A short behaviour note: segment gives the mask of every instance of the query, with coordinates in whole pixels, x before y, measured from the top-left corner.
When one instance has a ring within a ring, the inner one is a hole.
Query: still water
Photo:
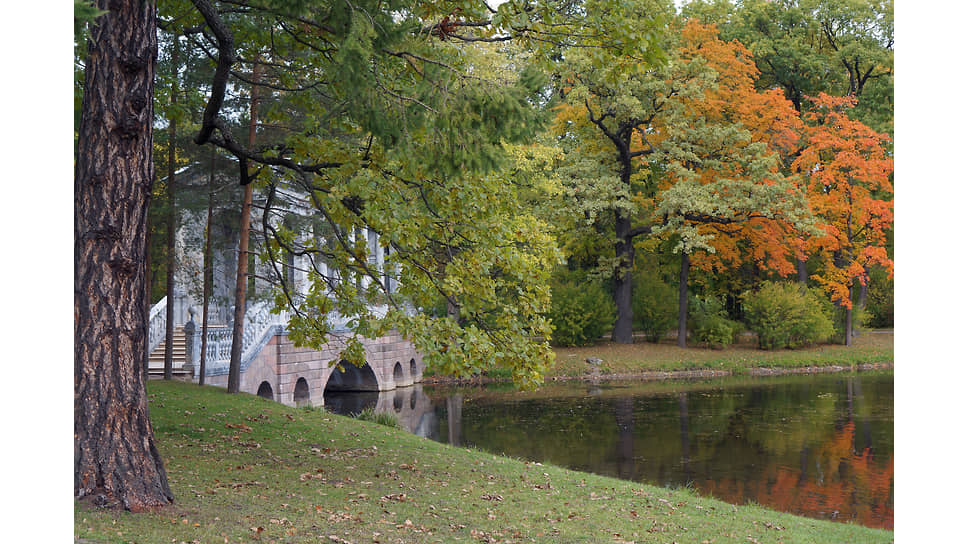
[[[328,409],[349,415],[368,407],[396,414],[403,426],[414,433],[444,443],[656,485],[674,487],[689,486],[700,493],[740,505],[751,501],[774,509],[805,516],[858,523],[867,526],[893,529],[893,372],[651,382],[552,383],[535,393],[516,392],[507,385],[464,387],[418,385],[389,392],[325,397]]]

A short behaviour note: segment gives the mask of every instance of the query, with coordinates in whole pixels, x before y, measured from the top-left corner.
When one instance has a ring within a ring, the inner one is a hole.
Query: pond
[[[327,395],[327,409],[349,415],[368,407],[396,414],[404,427],[420,436],[462,447],[472,447],[508,456],[667,487],[689,486],[701,494],[736,504],[755,503],[788,513],[893,529],[893,372],[882,372],[801,375],[757,378],[739,377],[704,380],[637,382],[556,382],[533,393],[516,392],[507,384],[484,386],[414,386],[384,393]]]

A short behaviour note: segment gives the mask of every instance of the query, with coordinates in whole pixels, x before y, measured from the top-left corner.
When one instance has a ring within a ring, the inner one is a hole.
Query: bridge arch
[[[259,386],[257,393],[257,396],[271,400],[274,400],[273,390],[271,384],[267,381],[263,381]]]
[[[412,382],[412,379],[408,381],[404,374],[403,367],[399,361],[394,364],[393,370],[393,378],[396,386],[406,385]]]
[[[309,386],[308,382],[304,377],[300,377],[295,384],[293,392],[293,402],[297,404],[302,404],[310,402]]]
[[[381,389],[377,376],[372,368],[369,364],[364,364],[361,368],[344,360],[333,368],[325,385],[324,392],[351,391],[378,391]]]

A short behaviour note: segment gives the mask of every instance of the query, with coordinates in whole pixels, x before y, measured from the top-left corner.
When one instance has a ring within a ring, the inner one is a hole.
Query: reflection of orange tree
[[[893,528],[893,453],[877,461],[869,448],[855,454],[853,448],[855,427],[853,422],[848,422],[827,439],[810,457],[812,463],[805,463],[798,470],[773,463],[763,468],[763,477],[746,479],[724,478],[717,481],[697,482],[696,487],[704,494],[709,494],[730,502],[741,504],[751,500],[778,510],[815,517],[834,517],[838,519],[850,519],[867,526]],[[807,474],[808,465],[813,465],[813,474]]]

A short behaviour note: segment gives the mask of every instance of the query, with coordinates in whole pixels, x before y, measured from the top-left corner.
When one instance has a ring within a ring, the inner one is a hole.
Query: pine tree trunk
[[[171,380],[173,375],[174,294],[175,210],[175,142],[177,127],[173,112],[169,115],[168,174],[166,185],[166,194],[168,206],[167,214],[166,287],[167,304],[166,309],[166,322],[164,364],[164,379]],[[178,52],[177,37],[175,37],[172,52],[172,71],[177,75]],[[170,102],[173,110],[177,100],[177,77],[173,77],[173,82],[170,95]]]
[[[633,343],[632,277],[632,268],[634,261],[634,246],[630,235],[631,229],[631,220],[627,212],[615,211],[616,224],[615,228],[616,240],[615,249],[619,264],[615,272],[614,281],[614,300],[616,307],[616,321],[613,331],[612,340],[617,343],[628,344]]]
[[[147,347],[147,323],[145,258],[148,204],[153,176],[152,149],[152,95],[156,47],[154,2],[113,2],[99,0],[97,8],[110,11],[91,25],[75,174],[75,280],[74,311],[75,319],[74,490],[76,499],[88,499],[99,506],[119,506],[132,511],[143,511],[172,503],[172,497],[162,460],[156,447],[148,410],[142,367]]]
[[[244,187],[240,226],[240,235],[235,297],[235,306],[233,324],[233,337],[227,387],[228,393],[238,393],[240,389],[241,357],[246,299],[246,283],[247,277],[252,196],[252,186],[248,179],[247,164],[246,160],[240,160],[241,178],[245,184]],[[250,148],[254,147],[257,121],[257,89],[254,85],[251,92],[250,107],[250,122],[248,138],[248,144]],[[253,81],[258,81],[258,64],[254,64]]]
[[[688,277],[690,264],[689,255],[683,251],[681,258],[679,282],[678,305],[678,324],[677,345],[682,348],[686,348],[687,326],[688,296]]]
[[[203,298],[201,343],[199,373],[199,385],[204,385],[207,359],[207,344],[209,303],[212,296],[212,281],[211,244],[214,198],[215,158],[215,150],[213,147],[209,183],[209,189],[207,215],[205,234],[205,246],[203,258]]]

